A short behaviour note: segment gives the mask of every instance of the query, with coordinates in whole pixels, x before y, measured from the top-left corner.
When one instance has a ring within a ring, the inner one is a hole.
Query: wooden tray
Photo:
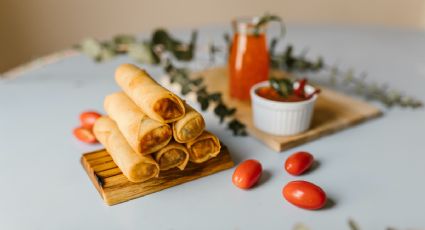
[[[138,183],[134,183],[127,180],[110,156],[104,149],[88,153],[82,155],[81,159],[81,163],[96,188],[107,205],[113,205],[137,198],[190,181],[203,177],[231,168],[234,164],[226,147],[222,146],[221,152],[218,156],[200,164],[189,163],[183,172],[176,168],[165,171],[161,171],[158,178],[154,178],[144,182]]]
[[[276,136],[265,133],[255,128],[252,119],[251,106],[249,102],[243,102],[236,100],[230,98],[228,94],[228,81],[227,76],[228,72],[226,68],[214,68],[193,74],[195,76],[202,76],[210,92],[214,92],[218,91],[223,93],[223,100],[229,105],[237,108],[236,117],[246,124],[248,133],[263,142],[274,150],[279,152],[299,145],[346,128],[364,121],[381,115],[381,111],[377,108],[367,103],[348,96],[320,86],[321,92],[316,103],[311,128],[307,131],[301,134],[290,136]],[[273,71],[272,76],[285,77],[285,73],[280,71]]]

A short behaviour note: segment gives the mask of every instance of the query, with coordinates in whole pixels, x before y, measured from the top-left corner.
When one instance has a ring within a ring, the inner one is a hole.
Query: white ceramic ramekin
[[[314,109],[314,105],[317,98],[317,94],[308,100],[299,102],[280,102],[267,99],[256,94],[256,90],[260,87],[268,86],[270,85],[268,81],[264,81],[255,85],[251,88],[250,93],[252,103],[253,121],[256,128],[267,133],[275,135],[296,135],[309,129]],[[315,88],[309,85],[305,85],[305,90],[307,94],[314,93]],[[294,87],[298,87],[298,83],[295,83]]]

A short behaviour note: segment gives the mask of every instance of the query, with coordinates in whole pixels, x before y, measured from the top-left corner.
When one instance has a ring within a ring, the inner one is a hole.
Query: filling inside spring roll
[[[173,135],[175,140],[180,143],[186,143],[192,141],[202,134],[204,130],[205,126],[205,122],[201,114],[188,105],[187,106],[187,103],[185,108],[186,112],[183,118],[173,123]]]
[[[195,143],[191,146],[191,151],[193,154],[194,158],[199,159],[203,159],[207,157],[211,153],[216,152],[218,147],[215,144],[211,139],[205,139],[207,140],[202,140]]]
[[[173,149],[163,154],[159,160],[159,162],[158,162],[161,169],[169,169],[175,167],[176,167],[182,163],[185,159],[186,157],[186,153],[178,149]]]
[[[221,145],[217,137],[210,133],[206,131],[204,131],[202,135],[195,140],[186,144],[187,147],[189,151],[190,157],[190,161],[197,163],[201,163],[206,161],[218,155],[220,152]]]
[[[158,114],[165,120],[173,120],[173,119],[181,117],[184,113],[184,112],[176,101],[171,98],[165,98],[158,100],[155,104],[153,110]]]
[[[146,134],[147,135],[144,135],[140,142],[140,148],[142,153],[147,152],[151,153],[153,149],[158,149],[156,148],[158,145],[163,146],[162,142],[163,143],[168,143],[172,134],[171,129],[167,126],[161,126],[161,127],[154,129]]]
[[[184,170],[189,160],[189,154],[185,146],[176,142],[171,142],[168,145],[156,153],[155,154],[154,153],[156,162],[159,164],[160,170],[167,170],[176,167],[180,169],[180,170]]]
[[[159,175],[159,166],[151,156],[144,156],[134,151],[129,145],[119,130],[115,122],[107,117],[100,117],[95,123],[93,130],[95,135],[99,142],[103,144],[107,151],[111,156],[116,165],[119,167],[123,174],[127,177],[129,181],[136,182],[142,182]]]
[[[111,119],[115,121],[120,131],[126,139],[129,144],[135,151],[144,155],[150,154],[157,151],[167,145],[172,137],[172,130],[168,124],[165,124],[150,118],[123,92],[114,93],[106,97],[104,103],[104,108]]]
[[[141,182],[156,176],[158,175],[158,166],[154,164],[146,164],[145,162],[141,162],[139,163],[134,165],[130,170],[129,176],[128,177],[130,181],[137,182]],[[141,180],[137,178],[146,178],[145,180]]]

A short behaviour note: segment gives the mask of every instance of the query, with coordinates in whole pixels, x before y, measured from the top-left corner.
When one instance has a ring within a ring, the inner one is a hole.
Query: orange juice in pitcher
[[[259,18],[257,16],[252,18],[240,18],[233,21],[234,34],[228,62],[229,76],[229,83],[230,97],[241,100],[249,100],[249,90],[255,84],[268,79],[269,69],[269,59],[265,31],[265,26],[262,26],[256,29],[256,24]]]

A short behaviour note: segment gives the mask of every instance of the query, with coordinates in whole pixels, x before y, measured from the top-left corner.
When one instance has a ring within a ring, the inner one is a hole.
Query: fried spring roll
[[[194,109],[189,105],[185,104],[185,110],[186,112],[183,118],[173,123],[173,135],[175,140],[180,143],[186,143],[192,141],[202,134],[204,130],[205,126],[205,122],[201,114]]]
[[[172,131],[169,125],[156,121],[151,119],[140,110],[124,93],[120,92],[109,95],[105,98],[104,105],[105,110],[111,119],[114,120],[122,134],[133,149],[135,151],[144,155],[155,152],[167,145],[172,137]]]
[[[128,144],[124,137],[120,132],[114,121],[107,117],[100,117],[95,123],[93,130],[95,135],[99,142],[103,144],[107,151],[111,156],[116,165],[119,167],[123,174],[127,177],[129,181],[136,182],[142,182],[158,176],[160,171],[159,166],[151,156],[144,156],[134,151]]]
[[[200,163],[204,162],[210,159],[211,158],[215,157],[220,153],[220,149],[221,147],[219,139],[213,134],[207,131],[204,131],[200,136],[193,141],[186,143],[186,146],[189,152],[189,158],[191,162]]]
[[[115,75],[115,79],[117,83],[123,90],[142,111],[152,119],[156,120],[163,123],[169,123],[180,119],[184,116],[185,112],[184,104],[181,99],[160,85],[155,81],[143,70],[132,64],[123,64],[117,68]]]
[[[185,146],[176,142],[171,142],[168,145],[156,153],[154,155],[156,161],[159,165],[161,171],[167,170],[176,167],[180,169],[180,170],[184,170],[189,160],[189,155],[188,151]]]

